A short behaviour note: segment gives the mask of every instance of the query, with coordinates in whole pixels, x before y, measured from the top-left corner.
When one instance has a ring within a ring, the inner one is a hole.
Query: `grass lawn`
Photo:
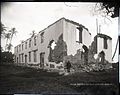
[[[52,72],[47,72],[39,69],[39,70],[31,68],[25,67],[16,66],[12,65],[4,64],[0,64],[0,94],[5,94],[24,93],[40,93],[44,94],[59,93],[80,93],[83,95],[118,95],[118,86],[116,85],[118,80],[118,74],[117,70],[113,70],[101,72],[79,73],[74,73],[76,74],[66,76],[58,75],[58,73]],[[91,84],[105,83],[111,85],[80,85],[80,83]]]

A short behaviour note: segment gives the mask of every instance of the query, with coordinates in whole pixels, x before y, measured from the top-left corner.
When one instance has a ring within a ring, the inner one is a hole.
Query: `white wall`
[[[39,47],[38,48],[38,52],[39,60],[38,60],[40,63],[40,54],[41,52],[45,52],[45,58],[44,56],[45,59],[44,60],[46,64],[48,61],[49,52],[49,48],[47,48],[49,44],[50,41],[53,40],[54,40],[56,43],[59,37],[63,32],[63,20],[61,20],[57,22],[52,25],[41,32],[39,33],[38,40]],[[40,35],[43,31],[44,33],[44,41],[45,42],[41,43],[41,39]]]
[[[55,23],[51,25],[45,29],[41,31],[37,35],[37,44],[38,45],[34,46],[34,38],[33,36],[31,46],[29,49],[29,38],[27,41],[26,39],[27,43],[27,49],[25,49],[25,41],[24,43],[24,49],[23,51],[19,51],[17,54],[15,51],[15,53],[18,58],[19,54],[25,53],[24,54],[24,63],[25,61],[25,55],[27,55],[27,62],[30,64],[35,64],[40,63],[40,54],[41,52],[45,52],[44,62],[46,63],[48,62],[49,50],[48,45],[51,40],[54,40],[56,43],[58,39],[63,32],[63,40],[66,42],[67,46],[67,54],[69,55],[73,54],[72,55],[76,54],[78,49],[81,49],[82,51],[82,45],[84,44],[89,47],[89,46],[91,43],[91,36],[87,30],[85,29],[83,29],[82,38],[83,44],[79,43],[76,42],[76,27],[78,27],[78,26],[72,23],[65,20],[66,19],[62,19],[60,20]],[[34,58],[33,53],[34,55],[33,51],[35,50],[38,49],[37,54],[37,62],[34,62]],[[43,31],[44,33],[44,41],[45,42],[41,43],[41,37],[40,35]],[[31,62],[29,62],[29,53],[31,50]],[[22,49],[22,46],[21,47]]]
[[[55,40],[56,43],[59,37],[63,32],[63,20],[64,19],[60,20],[50,26],[43,30],[44,34],[44,41],[45,42],[41,43],[41,35],[40,37],[41,32],[37,34],[37,43],[35,47],[34,42],[34,36],[31,40],[31,46],[29,49],[29,38],[28,40],[24,41],[23,45],[24,43],[24,48],[22,51],[22,45],[21,47],[21,51],[16,52],[16,49],[15,52],[16,57],[19,57],[19,53],[20,54],[24,53],[24,57],[22,58],[24,58],[24,62],[23,63],[25,62],[25,55],[27,55],[27,63],[31,64],[35,64],[40,63],[40,54],[41,52],[45,52],[45,57],[43,58],[45,58],[44,62],[48,62],[49,50],[49,48],[47,48],[49,43],[51,40]],[[38,49],[37,54],[37,62],[34,62],[34,52],[32,51],[36,50]],[[31,62],[29,62],[29,53],[31,50]],[[27,41],[27,49],[25,49],[25,42]]]
[[[82,36],[83,40],[82,38],[82,43],[80,43],[76,42],[76,36],[77,38],[76,33],[77,30],[75,29],[79,26],[72,23],[68,22],[64,20],[64,28],[63,33],[64,37],[63,35],[63,40],[66,42],[67,46],[67,54],[69,55],[73,54],[71,55],[75,55],[76,54],[78,49],[81,49],[82,51],[82,46],[83,44],[89,47],[89,46],[91,43],[91,36],[87,30],[85,29],[83,29]]]
[[[86,29],[83,28],[83,34],[82,32],[83,40],[83,44],[87,46],[89,49],[89,47],[91,44],[91,36]]]

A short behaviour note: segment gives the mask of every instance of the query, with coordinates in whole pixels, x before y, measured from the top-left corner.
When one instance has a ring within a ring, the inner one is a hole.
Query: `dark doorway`
[[[85,52],[83,53],[84,59],[84,63],[87,64],[88,64],[88,54],[89,48],[88,50],[87,46],[84,45],[82,46]]]
[[[104,64],[105,59],[105,55],[104,51],[101,51],[99,54],[99,55],[101,59],[101,63]]]
[[[18,62],[18,56],[17,58],[17,64]]]
[[[43,52],[41,53],[40,54],[40,67],[44,68],[44,57],[45,53]]]
[[[83,29],[80,25],[77,29],[79,30],[79,43],[82,43],[82,33]]]
[[[25,55],[25,63],[27,63],[27,55]]]
[[[21,63],[21,57],[19,53],[19,63]]]

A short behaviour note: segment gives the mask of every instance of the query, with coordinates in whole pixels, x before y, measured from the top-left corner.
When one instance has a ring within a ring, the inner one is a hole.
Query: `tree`
[[[1,37],[5,37],[5,31],[7,31],[7,28],[6,30],[7,27],[6,28],[4,24],[1,23],[3,22],[0,22],[1,26]]]
[[[15,60],[13,59],[14,55],[10,52],[4,51],[5,52],[1,52],[1,62],[13,62]]]
[[[16,28],[11,28],[11,31],[10,29],[6,35],[6,49],[9,51],[11,51],[13,45],[12,44],[12,40],[14,35],[16,35],[17,31],[16,32]],[[8,45],[8,40],[10,40],[9,44]]]
[[[63,59],[66,55],[67,57],[67,46],[65,42],[63,40],[63,34],[61,34],[59,38],[53,51],[54,56],[54,60],[56,63],[63,62]]]
[[[12,29],[8,31],[11,33],[10,42],[11,43],[13,36],[17,34],[15,33],[17,33],[16,28],[12,28]]]
[[[106,17],[109,16],[113,18],[120,16],[119,15],[119,3],[117,2],[103,2],[99,3],[96,3],[95,8],[95,12],[100,12],[104,14],[102,16]]]
[[[13,46],[10,42],[9,44],[6,45],[6,50],[7,48],[8,52],[10,52]]]
[[[5,50],[7,49],[8,40],[10,39],[11,33],[6,33],[5,36],[6,41]]]
[[[11,30],[7,31],[6,27],[7,28],[8,27],[3,26],[5,25],[1,23],[1,36],[5,38],[6,39],[5,48],[5,52],[6,50],[10,51],[12,47],[12,40],[14,35],[16,35],[17,31],[16,32],[16,28],[11,28]],[[8,42],[9,40],[9,44]]]
[[[112,13],[111,17],[114,18],[119,16],[119,3],[117,2],[105,2],[101,3],[101,8],[104,9],[105,7],[107,15],[111,13]],[[113,9],[113,10],[110,9],[114,8]]]

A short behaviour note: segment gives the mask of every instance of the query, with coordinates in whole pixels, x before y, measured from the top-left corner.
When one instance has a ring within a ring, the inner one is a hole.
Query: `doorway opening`
[[[41,52],[40,55],[40,67],[43,68],[44,68],[44,60],[45,52]]]
[[[27,55],[25,55],[25,63],[27,63]]]

